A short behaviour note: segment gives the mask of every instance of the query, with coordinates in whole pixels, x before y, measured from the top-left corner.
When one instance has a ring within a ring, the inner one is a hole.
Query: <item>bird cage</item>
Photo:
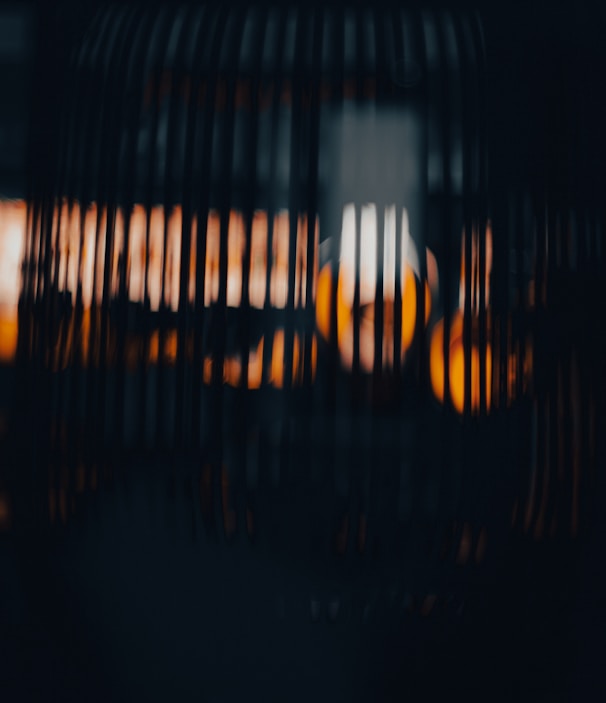
[[[481,598],[516,539],[575,538],[583,527],[588,493],[595,475],[598,398],[592,379],[601,376],[600,348],[587,342],[599,327],[592,295],[603,266],[600,212],[507,180],[489,160],[487,49],[478,13],[384,3],[310,3],[116,5],[93,14],[67,52],[46,159],[32,181],[20,303],[18,361],[37,388],[22,405],[35,425],[41,513],[53,525],[66,525],[101,485],[162,485],[209,539],[239,554],[269,554],[281,563],[297,562],[292,598],[311,599],[311,617],[336,620],[347,607],[361,620],[385,607],[390,627],[403,614],[459,613],[462,598]]]

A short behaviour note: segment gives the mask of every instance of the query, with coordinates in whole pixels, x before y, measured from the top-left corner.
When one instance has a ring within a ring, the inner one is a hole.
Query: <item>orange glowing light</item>
[[[244,218],[240,212],[232,210],[229,217],[227,237],[227,280],[226,301],[228,307],[238,307],[242,304],[243,263],[247,240]],[[251,250],[249,276],[249,302],[252,307],[261,308],[265,305],[268,235],[267,213],[259,211],[254,214],[251,229]],[[270,300],[273,307],[285,307],[288,293],[288,259],[289,231],[288,212],[281,212],[275,216],[273,238],[273,259],[270,277]],[[219,299],[219,273],[221,238],[219,212],[211,211],[208,218],[206,247],[204,304],[208,307]]]
[[[264,338],[263,336],[256,347],[249,350],[248,359],[248,372],[247,389],[254,390],[260,388],[262,382]],[[240,387],[242,379],[242,361],[239,354],[225,356],[223,367],[223,382],[234,387]],[[206,356],[203,361],[203,380],[206,385],[210,385],[212,381],[212,374],[214,362],[212,356]]]
[[[242,263],[246,242],[244,219],[241,213],[231,210],[229,218],[227,248],[228,267],[227,272],[227,285],[226,294],[228,307],[240,307],[242,296]]]
[[[210,385],[212,378],[213,361],[211,357],[205,357],[203,361],[203,380],[206,385]]]
[[[284,367],[285,341],[284,330],[279,329],[274,332],[272,351],[271,364],[271,374],[270,381],[272,385],[278,388],[282,388],[284,381]],[[299,343],[298,336],[295,334],[293,341],[293,375],[295,375],[299,360]]]
[[[84,215],[83,230],[82,259],[81,263],[80,276],[82,283],[82,301],[85,309],[91,308],[94,294],[97,304],[101,301],[102,296],[103,274],[106,222],[106,207],[99,213],[96,203],[90,203]],[[100,233],[97,238],[97,229]]]
[[[159,310],[161,298],[162,278],[163,241],[164,229],[164,208],[160,206],[156,206],[152,208],[149,219],[149,248],[147,266],[147,293],[149,297],[150,307],[153,312]]]
[[[158,331],[154,331],[150,336],[149,340],[148,357],[150,363],[157,363],[159,356],[159,335]]]
[[[451,321],[449,352],[449,384],[450,396],[454,407],[459,413],[463,412],[465,404],[465,364],[466,358],[463,340],[463,314],[457,311]],[[430,375],[433,392],[441,403],[444,398],[444,356],[443,351],[444,329],[444,323],[441,319],[433,329],[430,346]],[[477,342],[472,342],[471,355],[471,412],[478,412],[480,405],[480,354]],[[490,410],[491,398],[492,360],[491,346],[487,343],[485,360],[486,388],[486,408]]]
[[[427,282],[432,295],[437,298],[439,291],[439,274],[437,261],[435,256],[428,246],[426,248],[426,258]]]
[[[127,260],[127,275],[129,299],[134,302],[143,302],[144,298],[145,270],[146,248],[146,213],[145,208],[141,205],[135,205],[130,216],[129,231],[129,248]]]
[[[316,322],[318,329],[326,340],[330,340],[330,325],[331,319],[333,276],[332,269],[330,264],[326,264],[320,272],[318,279],[316,314]],[[344,300],[343,291],[343,277],[339,276],[337,287],[337,338],[340,343],[344,331],[351,316],[351,311]]]
[[[274,332],[271,361],[270,374],[270,384],[277,388],[282,388],[284,383],[285,334],[283,329],[279,329]],[[305,345],[300,342],[299,334],[295,332],[293,337],[292,378],[293,386],[303,382],[304,368],[304,360],[301,354],[301,347]],[[312,381],[315,377],[317,358],[317,340],[314,334],[312,339],[311,354],[311,373]]]
[[[0,363],[11,363],[15,358],[17,346],[18,334],[18,322],[16,318],[16,312],[11,311],[7,314],[6,312],[0,310],[0,337]],[[4,317],[5,313],[8,316]]]
[[[59,331],[46,359],[54,368],[64,367],[76,349],[81,364],[96,363],[101,355],[101,303],[105,295],[115,298],[122,295],[121,282],[124,273],[127,299],[135,304],[147,301],[152,312],[159,312],[161,307],[177,312],[181,295],[181,271],[183,212],[179,205],[169,209],[157,204],[149,209],[136,203],[130,212],[118,208],[111,213],[106,206],[62,200],[55,204],[52,227],[54,247],[51,269],[57,272],[53,285],[75,303],[78,289],[82,291],[82,314],[78,319],[74,308],[69,319],[59,321]],[[297,216],[296,229],[291,242],[291,218],[287,210],[278,211],[269,223],[267,211],[256,211],[250,224],[250,233],[243,213],[234,209],[229,212],[226,232],[221,233],[222,217],[216,209],[208,211],[205,236],[198,236],[199,218],[192,215],[188,273],[184,294],[191,305],[201,301],[206,308],[219,301],[221,247],[226,245],[227,271],[224,294],[227,307],[241,307],[247,297],[250,307],[261,309],[267,306],[283,309],[293,295],[295,308],[314,300],[317,278],[318,218],[311,230],[306,213]],[[20,202],[23,222],[19,225],[20,238],[0,236],[0,272],[11,258],[5,251],[8,242],[17,252],[13,268],[17,278],[5,298],[15,305],[14,319],[3,315],[3,286],[11,276],[0,276],[0,360],[14,357],[17,337],[16,309],[21,245],[26,229],[26,206]],[[124,360],[128,368],[135,368],[138,363],[175,363],[179,336],[174,328],[164,329],[163,334],[157,327],[150,330],[146,352],[141,334],[127,335]],[[259,388],[264,372],[262,339],[257,347],[249,350],[247,387]],[[225,359],[223,377],[226,384],[239,385],[242,376],[241,360],[237,354]],[[278,370],[280,332],[274,341],[274,374],[267,368],[267,378],[276,384],[284,382]],[[196,290],[198,248],[205,238],[202,260],[204,285],[201,291]],[[314,236],[312,289],[307,291],[308,273],[309,236]],[[248,295],[244,296],[244,263],[247,252],[251,256],[248,277]],[[203,361],[203,379],[209,383],[212,375],[212,357]],[[293,381],[303,375],[299,356],[294,356]],[[115,333],[110,329],[107,334],[109,348],[115,346]],[[9,204],[0,204],[3,225],[7,222],[6,212]],[[291,252],[296,260],[291,282],[289,274]],[[312,374],[315,370],[316,339],[312,345]],[[300,338],[295,338],[295,355],[299,355]]]
[[[248,273],[248,302],[251,307],[261,309],[267,305],[267,294],[271,307],[284,308],[288,303],[289,291],[294,294],[294,306],[305,305],[307,301],[307,289],[308,220],[306,215],[299,215],[297,222],[295,258],[294,289],[289,288],[290,216],[286,209],[274,215],[271,243],[272,261],[268,261],[270,233],[267,212],[258,210],[254,213],[250,227],[250,265]],[[233,209],[229,215],[227,238],[227,279],[226,302],[228,307],[238,307],[242,305],[244,255],[247,247],[246,225],[243,214]],[[220,216],[216,211],[211,211],[208,217],[205,268],[205,286],[204,305],[208,306],[219,299],[219,270],[221,243]],[[283,380],[284,331],[279,329],[273,336],[271,363],[267,378],[273,386],[282,387]],[[263,372],[263,337],[257,347],[249,351],[247,388],[254,389],[261,387]],[[242,376],[242,361],[239,354],[230,354],[224,359],[223,381],[235,387],[240,385]],[[300,338],[295,334],[293,356],[293,383],[302,375],[299,350]],[[210,355],[203,362],[203,379],[205,384],[211,383],[213,360]],[[315,338],[312,347],[312,374],[315,374],[315,357],[317,346]],[[317,277],[317,256],[314,250],[316,266],[312,278],[312,299]],[[318,222],[316,217],[314,245],[317,251],[318,235]]]
[[[359,358],[361,371],[370,373],[374,365],[375,341],[375,304],[378,256],[377,207],[373,204],[363,205],[359,213],[359,239],[358,235],[358,214],[355,206],[349,203],[343,210],[339,265],[337,275],[336,300],[333,300],[333,266],[329,263],[322,268],[318,280],[316,323],[319,331],[326,340],[330,339],[332,310],[336,308],[336,335],[342,363],[346,368],[352,369],[354,342],[354,300],[357,285],[359,300]],[[407,210],[403,208],[400,235],[400,261],[396,261],[397,222],[395,205],[385,208],[384,219],[382,276],[383,282],[383,320],[382,365],[388,368],[393,365],[395,316],[396,282],[399,273],[401,293],[401,336],[399,342],[402,358],[411,345],[414,337],[417,314],[417,294],[419,265],[416,247],[409,231]],[[429,320],[431,309],[431,290],[425,281],[425,323]],[[434,273],[437,279],[437,264]]]
[[[164,295],[165,295],[164,301],[166,306],[174,311],[178,310],[179,301],[180,285],[181,249],[182,233],[182,208],[179,206],[173,208],[168,218],[166,238]],[[175,347],[176,345],[176,335],[175,337]]]
[[[224,382],[233,387],[237,387],[240,385],[241,371],[241,360],[239,356],[232,356],[224,358],[224,367],[223,378]]]
[[[181,208],[176,208],[170,213],[166,223],[167,233],[167,252],[164,251],[165,211],[163,206],[154,206],[149,213],[149,219],[146,209],[138,203],[131,212],[129,226],[129,247],[127,263],[128,297],[133,302],[144,302],[146,290],[152,312],[159,310],[162,295],[163,267],[166,263],[164,277],[164,302],[176,310],[178,303],[178,273],[180,264]],[[119,226],[122,221],[122,215],[117,221]]]
[[[251,230],[251,247],[249,281],[249,301],[251,306],[255,308],[262,309],[265,303],[266,291],[267,251],[267,213],[263,211],[258,211],[254,213]]]
[[[490,278],[492,266],[492,233],[489,221],[485,233],[485,263],[484,280],[480,281],[480,236],[477,229],[472,230],[471,243],[471,264],[470,279],[471,297],[470,304],[472,315],[470,323],[472,327],[472,341],[470,353],[471,394],[470,403],[472,413],[478,412],[480,407],[480,353],[478,341],[479,332],[480,292],[484,289],[484,305],[488,308],[490,301]],[[448,361],[450,397],[453,405],[459,413],[463,412],[465,404],[465,376],[466,354],[463,341],[463,310],[466,304],[466,299],[465,232],[463,232],[461,243],[461,269],[459,289],[459,309],[455,312],[451,321]],[[444,398],[444,323],[441,319],[433,329],[430,345],[430,378],[435,396],[442,402]],[[487,342],[485,355],[486,391],[485,404],[488,411],[490,409],[492,390],[492,348]],[[427,250],[428,277],[434,276],[429,271],[434,267]]]
[[[274,217],[273,240],[272,248],[273,250],[273,263],[271,271],[270,290],[270,301],[272,306],[276,308],[285,308],[288,298],[288,271],[289,249],[290,232],[289,231],[289,215],[288,211],[282,211]]]
[[[267,382],[277,388],[282,388],[284,384],[284,367],[285,335],[283,329],[279,329],[274,332],[272,346],[272,351],[269,368],[267,370]],[[256,347],[249,350],[248,359],[248,376],[246,388],[250,390],[255,390],[260,388],[263,382],[263,373],[264,337],[262,337]],[[225,357],[223,367],[223,382],[234,387],[239,387],[242,383],[242,361],[239,354],[232,354]],[[299,336],[295,331],[293,339],[293,350],[292,379],[293,385],[302,384],[304,375],[303,360],[301,354],[301,342]],[[204,357],[202,374],[204,383],[208,386],[212,381],[212,375],[214,360],[211,355]],[[311,344],[311,376],[314,380],[317,364],[317,341],[314,335]]]
[[[353,309],[347,305],[343,291],[346,284],[343,276],[339,274],[336,294],[337,340],[342,362],[346,368],[351,368],[353,363]],[[411,266],[406,264],[402,284],[401,347],[403,355],[410,347],[414,337],[417,308],[417,279]],[[330,264],[326,264],[321,270],[318,278],[316,316],[316,326],[325,340],[330,341],[330,321],[332,302],[332,269]],[[375,335],[374,327],[375,305],[374,301],[360,308],[359,344],[360,366],[363,371],[372,372],[374,361]],[[394,299],[384,299],[383,332],[383,365],[390,367],[393,363],[394,333]],[[431,295],[427,284],[425,290],[426,321],[428,320],[431,307]]]
[[[17,346],[17,324],[20,281],[20,268],[25,240],[27,209],[24,201],[0,201],[0,363],[9,363],[14,360]]]
[[[84,366],[88,363],[90,331],[90,309],[85,309],[82,315],[81,326],[79,331],[81,358],[81,362]]]
[[[262,337],[257,347],[249,350],[248,361],[248,371],[247,388],[252,390],[260,388],[262,379],[263,363],[264,338]],[[224,382],[234,387],[240,386],[242,377],[242,363],[240,355],[233,355],[225,358],[224,363]],[[205,359],[204,379],[206,383],[206,375],[210,380],[212,369],[212,361],[208,366],[208,372]]]
[[[293,385],[300,385],[303,383],[305,367],[304,369],[304,355],[299,355],[299,336],[295,332],[293,354],[293,368],[292,372],[293,376]],[[315,376],[317,363],[317,336],[314,334],[311,341],[311,357],[310,361],[311,367],[311,377],[312,381],[315,380]],[[304,336],[300,346],[305,350],[305,339]]]
[[[177,330],[173,329],[167,332],[166,337],[164,341],[164,358],[168,363],[173,364],[176,362],[178,341]]]
[[[206,238],[206,245],[204,295],[204,303],[206,307],[218,300],[219,290],[219,265],[220,243],[220,217],[218,211],[210,211],[208,215]]]
[[[197,253],[198,220],[196,215],[194,213],[191,223],[190,250],[188,288],[188,300],[190,304],[194,304],[196,297],[196,275]]]
[[[263,358],[264,338],[262,337],[256,349],[249,352],[248,369],[248,381],[247,385],[249,389],[256,389],[260,388],[262,380],[263,362]]]
[[[177,331],[174,328],[165,332],[162,347],[162,362],[172,365],[176,362],[178,341]],[[157,363],[159,358],[160,350],[160,335],[158,330],[154,330],[149,337],[148,358],[148,363]]]

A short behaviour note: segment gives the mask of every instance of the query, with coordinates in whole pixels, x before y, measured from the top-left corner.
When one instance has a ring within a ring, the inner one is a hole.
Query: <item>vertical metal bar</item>
[[[211,160],[215,125],[214,112],[218,76],[215,69],[219,59],[228,15],[223,8],[209,10],[207,21],[208,34],[200,33],[198,49],[204,52],[204,69],[199,85],[199,97],[203,104],[201,130],[196,130],[194,149],[197,163],[201,165],[199,178],[195,178],[192,186],[193,210],[198,213],[196,239],[196,279],[194,313],[194,392],[203,390],[201,381],[205,340],[203,332],[203,324],[207,317],[212,318],[211,311],[205,311],[205,270],[207,251],[207,230],[209,213],[212,167]],[[208,439],[210,429],[202,439],[205,445],[200,470],[200,483],[203,517],[206,527],[219,535],[213,507],[218,499],[218,480],[213,482],[212,461],[216,461]],[[193,411],[194,439],[198,438],[203,423],[210,423],[206,404],[214,402],[212,388],[193,398],[194,406]],[[193,99],[198,101],[198,94],[194,93]],[[212,360],[215,365],[217,361],[213,356]],[[215,463],[215,475],[218,470]],[[204,415],[201,400],[204,404]]]
[[[453,282],[453,251],[459,251],[453,244],[454,215],[453,202],[452,165],[451,160],[453,133],[453,105],[454,83],[451,79],[455,67],[450,67],[447,58],[445,33],[448,27],[444,18],[438,18],[434,21],[440,61],[441,93],[439,105],[442,167],[443,198],[440,204],[443,256],[443,276],[444,312],[442,353],[444,362],[443,391],[443,402],[444,424],[450,412],[451,395],[450,390],[450,349],[451,323],[453,304],[452,294]],[[444,447],[445,451],[444,459],[450,454],[448,450],[449,438],[445,437]],[[446,433],[446,425],[443,428]]]
[[[322,68],[322,48],[324,25],[324,15],[322,7],[314,8],[313,19],[312,64],[309,82],[310,96],[309,113],[310,117],[309,134],[309,143],[308,182],[306,211],[307,221],[306,271],[304,284],[306,293],[305,297],[306,325],[303,375],[303,384],[306,391],[305,407],[311,411],[313,402],[312,387],[314,374],[312,368],[314,352],[315,298],[315,270],[318,265],[319,253],[316,246],[316,241],[318,218],[318,174],[320,142],[320,99],[319,90]]]
[[[137,150],[144,97],[145,83],[144,69],[148,55],[154,47],[154,30],[157,30],[157,16],[152,12],[147,11],[141,15],[138,26],[138,32],[132,41],[127,65],[125,70],[124,89],[128,91],[131,86],[136,86],[133,96],[126,95],[120,139],[124,146],[115,175],[115,187],[123,218],[124,235],[122,245],[122,250],[118,256],[118,288],[112,304],[115,310],[116,349],[115,353],[116,365],[114,407],[115,418],[114,425],[114,434],[119,444],[126,440],[126,419],[125,414],[127,395],[134,393],[132,385],[127,383],[127,340],[130,336],[132,341],[132,332],[129,328],[129,310],[135,304],[130,301],[133,291],[129,290],[129,257],[131,236],[131,216],[136,196],[138,155]]]
[[[280,114],[283,94],[286,90],[288,82],[283,66],[284,58],[289,48],[286,43],[288,8],[283,6],[270,8],[267,20],[266,34],[270,33],[270,25],[276,28],[276,41],[273,55],[269,56],[271,82],[268,87],[271,99],[269,120],[272,136],[270,144],[267,202],[267,228],[265,298],[263,310],[263,326],[264,346],[263,355],[262,386],[267,386],[271,380],[276,314],[272,309],[272,273],[277,262],[273,261],[274,247],[278,242],[275,230],[275,222],[281,203],[279,198],[284,198],[284,184],[279,182],[280,173],[279,164],[281,156],[278,150],[278,136],[282,130]],[[282,456],[281,445],[276,450],[274,428],[272,424],[267,435],[263,433],[264,447],[266,440],[270,445],[260,468],[258,482],[262,493],[269,490],[275,479],[274,473],[276,465],[281,468],[280,463]],[[259,530],[264,531],[266,525],[272,525],[280,507],[266,502],[264,494],[259,505]],[[265,535],[271,536],[271,531]]]
[[[225,60],[221,54],[219,64],[219,81],[225,81],[225,109],[215,114],[215,119],[222,122],[222,131],[219,151],[212,154],[221,157],[222,164],[213,163],[213,169],[221,174],[221,182],[215,185],[220,221],[219,283],[216,336],[213,347],[213,366],[212,393],[215,418],[211,420],[214,431],[214,454],[216,461],[213,482],[216,489],[215,497],[219,498],[219,476],[224,476],[222,488],[225,497],[229,490],[225,483],[225,476],[230,477],[225,465],[226,457],[224,435],[232,429],[223,426],[225,395],[223,384],[223,370],[227,347],[228,320],[227,315],[228,241],[231,209],[233,204],[232,195],[236,81],[238,73],[239,52],[234,50],[240,44],[248,14],[248,10],[238,8],[229,19],[222,40],[222,53],[225,52]],[[231,506],[224,497],[222,504],[223,519],[226,538],[230,538],[235,525],[230,525]],[[219,503],[215,500],[215,512],[219,511]]]
[[[463,163],[463,221],[465,237],[464,257],[465,279],[464,283],[465,297],[463,316],[464,383],[463,417],[468,419],[472,413],[472,330],[473,326],[472,313],[472,300],[475,262],[472,256],[474,237],[478,235],[473,217],[474,192],[474,177],[473,130],[475,105],[471,105],[472,96],[470,88],[470,68],[465,50],[465,42],[459,18],[455,16],[453,22],[460,52],[459,69],[462,93],[462,141]]]
[[[157,436],[167,435],[168,444],[174,451],[181,443],[182,405],[182,385],[179,380],[181,374],[177,373],[175,394],[165,395],[168,383],[165,354],[167,327],[175,334],[175,317],[170,304],[166,304],[166,284],[169,243],[168,235],[173,208],[180,202],[173,179],[175,163],[182,153],[178,148],[181,124],[179,124],[180,84],[185,68],[187,41],[196,8],[183,8],[174,15],[171,36],[175,36],[173,54],[169,55],[169,48],[164,58],[164,66],[170,66],[170,91],[166,130],[166,142],[163,146],[165,159],[162,189],[164,210],[163,237],[163,252],[161,272],[160,310],[158,352],[157,406],[156,425]],[[181,250],[189,250],[190,228],[181,225]],[[174,404],[174,425],[169,428],[168,419],[167,404]],[[182,359],[183,336],[177,335],[177,358]],[[183,317],[177,313],[177,320]]]
[[[490,408],[491,388],[492,379],[487,380],[487,355],[490,354],[491,364],[494,343],[490,343],[490,352],[488,351],[489,332],[493,330],[493,324],[487,329],[491,314],[487,302],[487,252],[488,222],[487,211],[488,177],[487,173],[488,159],[486,145],[486,70],[483,46],[483,37],[477,14],[470,17],[469,23],[470,39],[473,54],[472,64],[476,66],[475,81],[477,125],[476,144],[477,176],[477,189],[476,210],[478,221],[479,292],[478,303],[479,397],[479,416],[484,416]]]
[[[150,252],[152,208],[157,204],[158,196],[156,182],[157,163],[159,156],[157,152],[159,123],[163,85],[163,69],[166,64],[166,53],[168,49],[168,41],[174,22],[174,15],[166,8],[161,8],[156,16],[157,40],[150,48],[149,58],[154,82],[151,95],[152,109],[152,122],[149,133],[146,181],[144,185],[145,234],[144,295],[142,316],[143,338],[142,353],[139,359],[138,372],[140,380],[138,411],[139,422],[138,443],[141,448],[148,444],[146,432],[150,388],[154,375],[156,386],[155,407],[152,407],[152,415],[155,419],[155,432],[152,441],[152,449],[161,444],[162,435],[160,431],[161,417],[159,413],[161,386],[161,358],[160,339],[158,343],[158,352],[157,369],[153,370],[149,367],[150,343],[153,327],[161,325],[163,312],[162,299],[160,299],[158,310],[154,315],[151,310],[150,291]]]
[[[100,422],[97,432],[102,445],[106,446],[106,434],[105,426],[108,416],[107,390],[114,394],[118,392],[115,386],[116,379],[115,375],[108,376],[108,368],[114,368],[116,358],[107,358],[110,336],[114,330],[110,328],[111,300],[110,283],[114,256],[116,215],[118,199],[118,180],[122,126],[126,121],[128,83],[117,80],[116,75],[132,55],[134,44],[141,19],[140,12],[133,11],[124,16],[116,47],[111,56],[106,79],[107,83],[106,102],[103,109],[108,113],[101,138],[101,171],[99,179],[98,215],[100,219],[105,212],[105,247],[103,267],[103,281],[100,305],[101,309],[99,387],[98,415]],[[113,472],[115,462],[108,462],[109,470]],[[114,424],[112,434],[115,438],[117,428]]]
[[[426,401],[430,391],[427,335],[428,327],[426,321],[432,305],[431,298],[426,302],[426,292],[428,284],[427,267],[427,254],[429,227],[429,132],[430,108],[427,50],[421,12],[416,10],[410,19],[412,48],[414,57],[412,61],[419,64],[420,77],[415,104],[419,106],[421,129],[421,160],[419,164],[419,177],[421,184],[422,218],[423,228],[419,235],[418,243],[419,259],[419,276],[420,280],[418,309],[415,336],[418,341],[418,380],[420,395],[420,400],[424,405],[422,416],[424,420],[427,409]],[[423,428],[419,435],[424,443],[427,424],[423,420]],[[428,302],[430,310],[426,309]]]
[[[453,235],[460,236],[454,223],[455,211],[454,200],[452,152],[455,136],[452,123],[455,118],[454,102],[457,85],[452,79],[455,74],[455,66],[450,66],[448,59],[446,33],[451,29],[447,18],[428,15],[426,22],[428,26],[425,32],[431,27],[435,32],[437,46],[439,73],[436,81],[436,89],[439,93],[438,101],[440,153],[442,169],[441,182],[443,191],[438,197],[437,207],[440,214],[439,226],[440,234],[440,252],[443,261],[440,288],[443,298],[442,346],[443,372],[443,386],[442,409],[439,429],[441,440],[440,462],[442,477],[442,505],[449,496],[450,507],[445,511],[445,521],[447,525],[452,520],[457,509],[454,487],[457,475],[457,462],[459,458],[455,453],[453,438],[451,399],[450,384],[451,350],[450,346],[452,314],[454,306],[453,295],[453,283],[458,283],[458,274],[453,282],[454,261],[453,252],[461,249]],[[435,80],[431,74],[427,77],[429,84]]]
[[[210,161],[214,124],[213,116],[215,83],[216,77],[210,72],[217,59],[226,14],[208,9],[201,22],[195,50],[196,64],[201,66],[201,70],[193,74],[188,120],[191,140],[185,141],[189,146],[185,153],[187,168],[191,175],[191,186],[186,202],[190,202],[191,211],[195,217],[195,228],[194,233],[196,254],[195,265],[195,288],[193,310],[193,377],[191,403],[192,407],[192,440],[194,448],[199,448],[201,440],[202,404],[206,399],[202,386],[203,366],[203,331],[206,315],[204,298],[206,266],[210,179]]]
[[[416,323],[416,335],[419,340],[418,382],[420,393],[418,398],[422,411],[416,418],[417,425],[415,454],[414,459],[418,466],[416,473],[425,474],[425,481],[432,480],[435,471],[437,481],[435,502],[436,518],[434,522],[435,530],[433,552],[435,557],[441,558],[441,549],[443,541],[440,537],[447,528],[448,522],[447,488],[448,484],[446,462],[436,462],[430,449],[432,441],[431,434],[437,428],[430,423],[429,417],[430,407],[429,403],[430,385],[429,381],[431,370],[427,357],[430,348],[427,342],[426,308],[425,291],[428,284],[427,267],[427,253],[430,224],[429,218],[431,205],[429,184],[430,134],[430,108],[432,93],[441,86],[436,86],[429,73],[429,60],[425,28],[426,16],[420,11],[416,11],[412,19],[420,71],[420,110],[422,125],[422,161],[420,168],[421,189],[423,202],[423,222],[425,226],[419,248],[420,252],[419,266],[421,302],[418,306],[418,319]],[[440,303],[437,299],[432,303],[431,296],[429,302],[431,307]]]
[[[202,71],[192,71],[193,67],[202,67],[209,12],[208,8],[200,8],[192,17],[192,24],[198,23],[192,34],[191,55],[189,59],[189,69],[184,65],[181,87],[186,110],[180,153],[182,157],[181,187],[182,219],[179,285],[178,320],[176,409],[175,418],[177,447],[186,441],[190,449],[194,449],[199,441],[201,381],[201,359],[195,360],[195,340],[200,334],[195,321],[195,310],[196,290],[194,286],[194,300],[190,301],[189,283],[192,268],[198,276],[197,264],[191,260],[192,244],[198,248],[197,236],[198,218],[195,208],[195,156],[199,109],[199,98],[202,81]],[[190,392],[186,392],[186,378],[191,376]]]

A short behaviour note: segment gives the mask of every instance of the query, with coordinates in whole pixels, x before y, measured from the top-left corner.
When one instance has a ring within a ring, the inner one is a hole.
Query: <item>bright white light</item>
[[[376,288],[377,258],[377,222],[376,207],[373,203],[362,206],[361,218],[360,274],[360,305],[365,305],[373,302],[375,298]]]
[[[355,265],[356,243],[356,213],[354,204],[348,204],[343,208],[340,260],[340,277],[343,300],[348,307],[353,307],[356,276],[360,285],[360,305],[371,304],[375,300],[377,268],[377,212],[375,204],[365,204],[361,210],[360,256],[359,268]],[[384,298],[392,301],[395,297],[396,261],[396,206],[392,205],[385,208],[384,219],[384,252],[383,256]],[[402,208],[400,279],[405,286],[405,277],[403,273],[408,265],[419,276],[419,260],[416,246],[410,233],[407,209]]]
[[[355,285],[355,262],[356,240],[356,213],[354,204],[346,204],[343,210],[341,238],[340,263],[340,273],[343,299],[348,306],[352,308],[353,304]]]

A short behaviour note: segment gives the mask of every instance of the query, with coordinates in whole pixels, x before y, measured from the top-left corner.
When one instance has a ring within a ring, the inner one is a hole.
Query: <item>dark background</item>
[[[231,660],[229,652],[216,658],[215,680],[237,674],[239,684],[224,698],[216,682],[199,692],[197,701],[256,699],[251,680],[266,669],[265,700],[390,700],[390,690],[406,691],[414,701],[439,696],[504,700],[606,700],[606,577],[605,556],[606,510],[604,419],[598,424],[600,468],[590,528],[571,554],[561,554],[562,571],[541,568],[540,559],[558,564],[558,550],[510,561],[508,568],[494,571],[503,581],[491,589],[491,598],[480,598],[448,635],[412,624],[409,644],[393,648],[384,633],[367,634],[371,650],[360,663],[366,687],[353,688],[347,667],[357,655],[346,631],[300,629],[287,618],[267,627],[261,638],[246,613],[263,608],[265,583],[278,578],[272,565],[227,564],[219,552],[205,555],[209,563],[220,565],[221,581],[188,566],[196,557],[186,538],[146,524],[135,529],[113,497],[95,508],[117,518],[87,542],[72,537],[70,551],[64,554],[54,541],[23,553],[22,544],[9,532],[0,533],[0,700],[191,699],[188,684],[212,649],[239,652]],[[595,207],[604,215],[606,152],[606,9],[601,3],[561,3],[547,9],[538,3],[491,3],[478,7],[485,29],[488,70],[487,114],[490,188],[530,190],[560,204]],[[62,63],[94,3],[0,3],[0,196],[26,197],[34,170],[44,163],[55,126]],[[209,619],[207,632],[195,628],[180,595],[189,603],[203,586],[206,599],[224,602],[242,639],[238,647],[213,640],[221,626],[219,614]],[[72,582],[97,583],[94,609],[78,591],[68,592],[53,582],[57,568],[73,574]],[[30,114],[47,114],[30,134]],[[394,681],[388,680],[399,656],[405,661]],[[113,563],[113,573],[96,571],[103,564]],[[523,564],[524,573],[512,572],[511,564]],[[286,669],[292,658],[302,662],[298,668]],[[41,79],[53,75],[49,67],[56,67],[56,82]],[[268,612],[274,613],[275,602],[266,602]],[[43,579],[33,587],[27,579]]]

